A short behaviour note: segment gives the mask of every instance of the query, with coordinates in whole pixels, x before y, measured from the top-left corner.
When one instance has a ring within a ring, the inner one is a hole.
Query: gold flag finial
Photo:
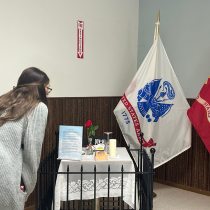
[[[155,41],[158,36],[159,32],[160,16],[160,10],[159,10],[157,18],[156,26],[155,33]]]
[[[161,21],[160,20],[160,10],[158,11],[157,22]]]

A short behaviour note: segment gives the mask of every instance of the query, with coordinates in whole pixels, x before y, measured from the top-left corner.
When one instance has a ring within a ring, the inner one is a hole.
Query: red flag
[[[191,107],[192,108],[188,109],[187,114],[194,127],[198,133],[204,143],[206,147],[210,154],[210,75],[209,77],[205,83],[195,101]]]

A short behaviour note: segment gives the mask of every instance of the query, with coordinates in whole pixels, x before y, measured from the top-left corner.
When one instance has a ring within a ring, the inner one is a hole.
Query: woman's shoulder
[[[41,120],[45,119],[47,120],[48,113],[48,109],[46,105],[42,102],[39,102],[29,115],[28,118],[29,119],[33,121],[34,120]]]
[[[43,102],[39,102],[34,109],[34,111],[35,113],[40,112],[43,114],[46,114],[47,116],[48,112],[48,108]]]
[[[48,111],[48,107],[46,106],[47,105],[42,102],[39,102],[36,107],[37,109],[41,109],[41,110],[49,112]]]

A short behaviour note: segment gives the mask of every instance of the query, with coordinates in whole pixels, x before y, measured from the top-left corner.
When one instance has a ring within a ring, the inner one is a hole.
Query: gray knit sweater
[[[42,146],[42,144],[44,137],[47,120],[48,111],[47,107],[44,103],[40,102],[33,110],[28,117],[28,124],[25,116],[20,119],[15,121],[7,122],[0,127],[0,210],[24,210],[24,204],[30,194],[33,190],[35,186],[37,178],[37,170],[39,165]],[[20,189],[21,173],[26,188],[26,192],[21,191]],[[21,144],[24,144],[24,149],[21,149]]]

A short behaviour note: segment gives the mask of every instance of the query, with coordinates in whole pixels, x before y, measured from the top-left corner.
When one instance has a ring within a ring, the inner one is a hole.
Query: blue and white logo
[[[173,100],[175,97],[175,92],[172,86],[168,81],[164,81],[162,85],[160,83],[162,79],[155,79],[148,83],[143,88],[138,91],[138,95],[137,99],[138,99],[137,105],[140,113],[144,117],[146,116],[148,122],[151,122],[153,117],[154,118],[153,122],[157,122],[159,118],[159,117],[163,117],[169,113],[173,104],[165,103],[165,101]],[[152,117],[149,114],[147,114],[150,109],[151,109],[152,113]]]

